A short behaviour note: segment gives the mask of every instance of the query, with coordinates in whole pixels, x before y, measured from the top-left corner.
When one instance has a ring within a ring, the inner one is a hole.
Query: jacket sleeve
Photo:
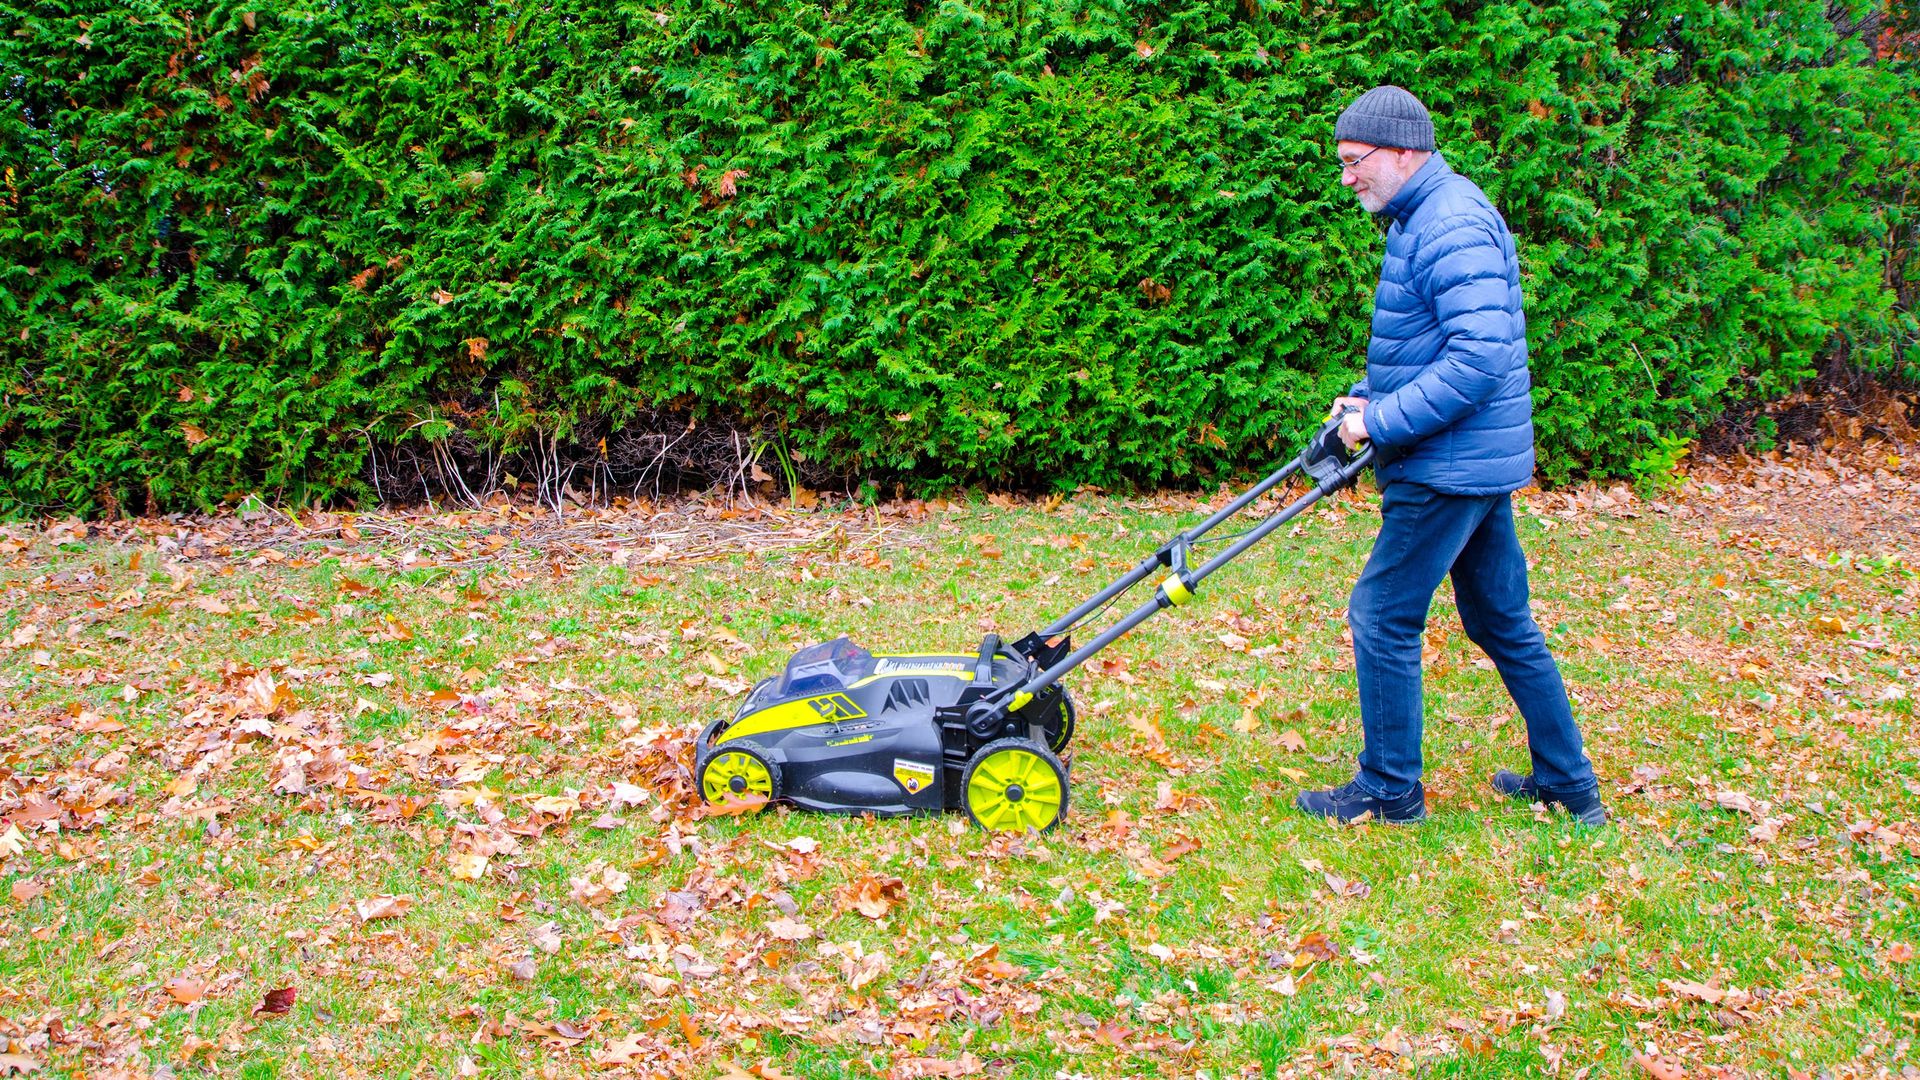
[[[1387,396],[1371,399],[1363,416],[1371,440],[1384,446],[1405,448],[1441,431],[1488,403],[1495,396],[1512,361],[1514,326],[1505,257],[1492,227],[1477,217],[1465,216],[1443,223],[1422,245],[1412,269],[1414,287],[1429,298],[1445,338],[1439,356],[1414,378]]]

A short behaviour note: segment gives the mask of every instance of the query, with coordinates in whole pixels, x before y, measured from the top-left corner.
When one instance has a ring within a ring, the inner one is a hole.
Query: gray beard
[[[1371,186],[1370,190],[1357,196],[1364,210],[1374,214],[1380,214],[1405,185],[1406,178],[1399,178],[1391,181],[1391,187],[1377,182]]]

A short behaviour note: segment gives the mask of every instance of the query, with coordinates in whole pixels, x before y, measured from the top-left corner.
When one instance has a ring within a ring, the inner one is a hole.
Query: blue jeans
[[[1443,578],[1450,574],[1464,631],[1493,661],[1525,721],[1536,784],[1559,791],[1574,792],[1597,784],[1560,673],[1530,610],[1527,565],[1515,531],[1510,496],[1455,496],[1409,481],[1395,481],[1382,489],[1382,527],[1349,603],[1364,740],[1356,781],[1372,797],[1390,799],[1406,795],[1422,777],[1422,636],[1433,597]]]

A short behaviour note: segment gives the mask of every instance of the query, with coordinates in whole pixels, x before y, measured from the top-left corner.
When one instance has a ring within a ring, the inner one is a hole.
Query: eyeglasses
[[[1375,149],[1351,161],[1348,161],[1343,159],[1339,161],[1340,168],[1343,173],[1356,168],[1369,157],[1385,148],[1383,147],[1376,147]]]

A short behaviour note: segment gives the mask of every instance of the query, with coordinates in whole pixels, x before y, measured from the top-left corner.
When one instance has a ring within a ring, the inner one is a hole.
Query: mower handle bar
[[[1349,458],[1337,445],[1339,424],[1347,413],[1358,411],[1349,407],[1322,425],[1311,442],[1294,458],[1195,527],[1179,534],[1114,582],[1040,632],[1043,639],[1064,633],[1088,614],[1138,583],[1163,565],[1172,571],[1153,597],[1064,658],[1022,683],[1008,685],[981,703],[992,707],[1023,694],[1038,694],[1159,611],[1188,601],[1199,583],[1327,495],[1354,482],[1375,457],[1371,443]],[[1303,469],[1318,481],[1308,492],[1262,522],[1194,570],[1186,566],[1189,549],[1219,525]]]

